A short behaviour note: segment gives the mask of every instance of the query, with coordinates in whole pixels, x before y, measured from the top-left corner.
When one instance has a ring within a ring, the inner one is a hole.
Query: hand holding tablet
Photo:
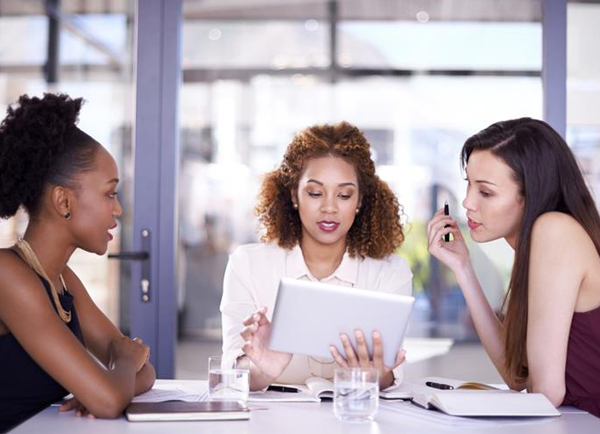
[[[368,360],[381,359],[383,366],[392,367],[397,366],[399,352],[414,301],[413,297],[356,288],[352,288],[307,281],[283,278],[281,280],[273,314],[273,322],[267,348],[273,350],[328,358],[332,356],[330,346],[340,344],[340,335],[360,330],[367,332],[358,334],[356,346],[350,338],[343,346],[345,357],[353,359],[350,365],[364,363]],[[378,332],[373,340],[373,330]]]
[[[291,361],[292,354],[271,350],[266,346],[271,330],[271,322],[266,318],[267,307],[262,307],[242,322],[244,327],[241,333],[245,343],[242,349],[248,358],[268,377],[275,379],[279,376]]]
[[[402,349],[398,351],[394,365],[389,367],[384,364],[383,359],[383,344],[381,334],[377,331],[373,331],[371,334],[373,344],[372,357],[369,354],[366,344],[365,336],[362,330],[355,330],[354,333],[356,352],[354,350],[350,336],[343,332],[340,337],[343,350],[342,354],[335,345],[331,345],[330,349],[332,356],[338,365],[345,368],[351,368],[355,367],[366,368],[373,368],[378,370],[379,376],[380,388],[388,388],[394,381],[392,370],[404,362],[406,351]]]

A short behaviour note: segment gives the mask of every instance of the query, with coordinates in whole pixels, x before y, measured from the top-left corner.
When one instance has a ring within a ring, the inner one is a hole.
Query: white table
[[[73,433],[98,434],[139,433],[197,433],[268,434],[272,433],[301,434],[383,434],[387,433],[422,434],[435,432],[486,433],[537,434],[600,433],[600,419],[569,407],[560,408],[562,416],[553,418],[537,418],[471,419],[450,417],[434,411],[423,410],[407,402],[390,402],[380,401],[380,407],[374,422],[363,424],[356,424],[340,421],[334,416],[331,402],[313,403],[249,403],[249,407],[253,409],[250,421],[155,422],[128,422],[124,417],[114,420],[107,420],[79,418],[72,413],[59,413],[57,407],[49,407],[10,432],[18,433],[68,434]],[[201,384],[206,388],[206,382],[188,382],[180,380],[158,380],[183,384]]]

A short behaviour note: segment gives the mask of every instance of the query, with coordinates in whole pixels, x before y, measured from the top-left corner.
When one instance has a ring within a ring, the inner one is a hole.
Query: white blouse
[[[235,359],[243,354],[242,348],[244,341],[240,335],[243,326],[242,322],[260,307],[267,306],[267,318],[271,320],[280,279],[284,277],[321,282],[349,287],[408,295],[412,293],[412,274],[405,259],[395,255],[391,255],[382,260],[353,258],[345,253],[339,266],[330,276],[319,280],[312,276],[304,260],[302,252],[298,244],[291,250],[284,249],[273,243],[259,243],[239,246],[230,256],[225,273],[222,299],[220,307],[222,314],[223,356],[230,360]],[[332,379],[336,365],[333,359],[324,359],[299,355],[294,355],[291,362],[276,382],[288,384],[304,384],[307,378],[314,376]],[[401,384],[404,375],[403,364],[394,370],[394,385]]]

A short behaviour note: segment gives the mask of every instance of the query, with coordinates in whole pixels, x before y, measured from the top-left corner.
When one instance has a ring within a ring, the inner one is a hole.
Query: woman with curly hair
[[[321,359],[268,350],[266,344],[270,331],[270,320],[280,279],[286,277],[370,290],[410,295],[412,288],[412,275],[405,260],[393,254],[404,240],[398,201],[386,183],[376,175],[369,144],[361,131],[347,122],[334,125],[323,125],[307,128],[296,135],[289,146],[279,167],[265,176],[256,210],[264,231],[262,243],[240,246],[231,255],[226,269],[221,307],[223,326],[223,352],[225,357],[250,369],[250,388],[258,391],[273,383],[302,384],[310,376],[332,378],[335,366],[371,366],[379,369],[381,389],[402,382],[404,351],[399,350],[394,367],[383,365],[381,334],[373,332],[373,359],[369,357],[362,331],[355,331],[353,337],[341,334],[343,355],[332,345],[332,359]],[[351,341],[356,340],[357,352],[352,349]]]
[[[17,104],[8,108],[7,116],[0,125],[0,218],[11,218],[22,206],[30,217],[24,236],[13,247],[0,250],[0,428],[3,432],[71,392],[75,397],[64,403],[60,411],[75,410],[77,414],[108,418],[118,417],[134,395],[150,389],[156,377],[149,360],[149,348],[140,341],[126,338],[96,306],[80,280],[66,263],[77,248],[100,255],[104,254],[122,210],[117,197],[118,171],[115,161],[105,148],[76,126],[82,100],[63,95],[45,94],[43,98],[21,96]]]

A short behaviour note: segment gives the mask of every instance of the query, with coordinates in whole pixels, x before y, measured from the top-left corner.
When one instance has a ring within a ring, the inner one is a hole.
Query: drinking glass
[[[208,371],[209,387],[209,395],[212,401],[239,401],[244,402],[247,400],[249,392],[249,371],[246,369],[238,369],[236,360],[228,360],[220,356],[209,357]]]
[[[379,398],[379,386],[378,371],[375,369],[351,368],[340,368],[335,370],[334,381],[334,414],[340,419],[353,422],[364,422],[373,420],[378,408]]]

